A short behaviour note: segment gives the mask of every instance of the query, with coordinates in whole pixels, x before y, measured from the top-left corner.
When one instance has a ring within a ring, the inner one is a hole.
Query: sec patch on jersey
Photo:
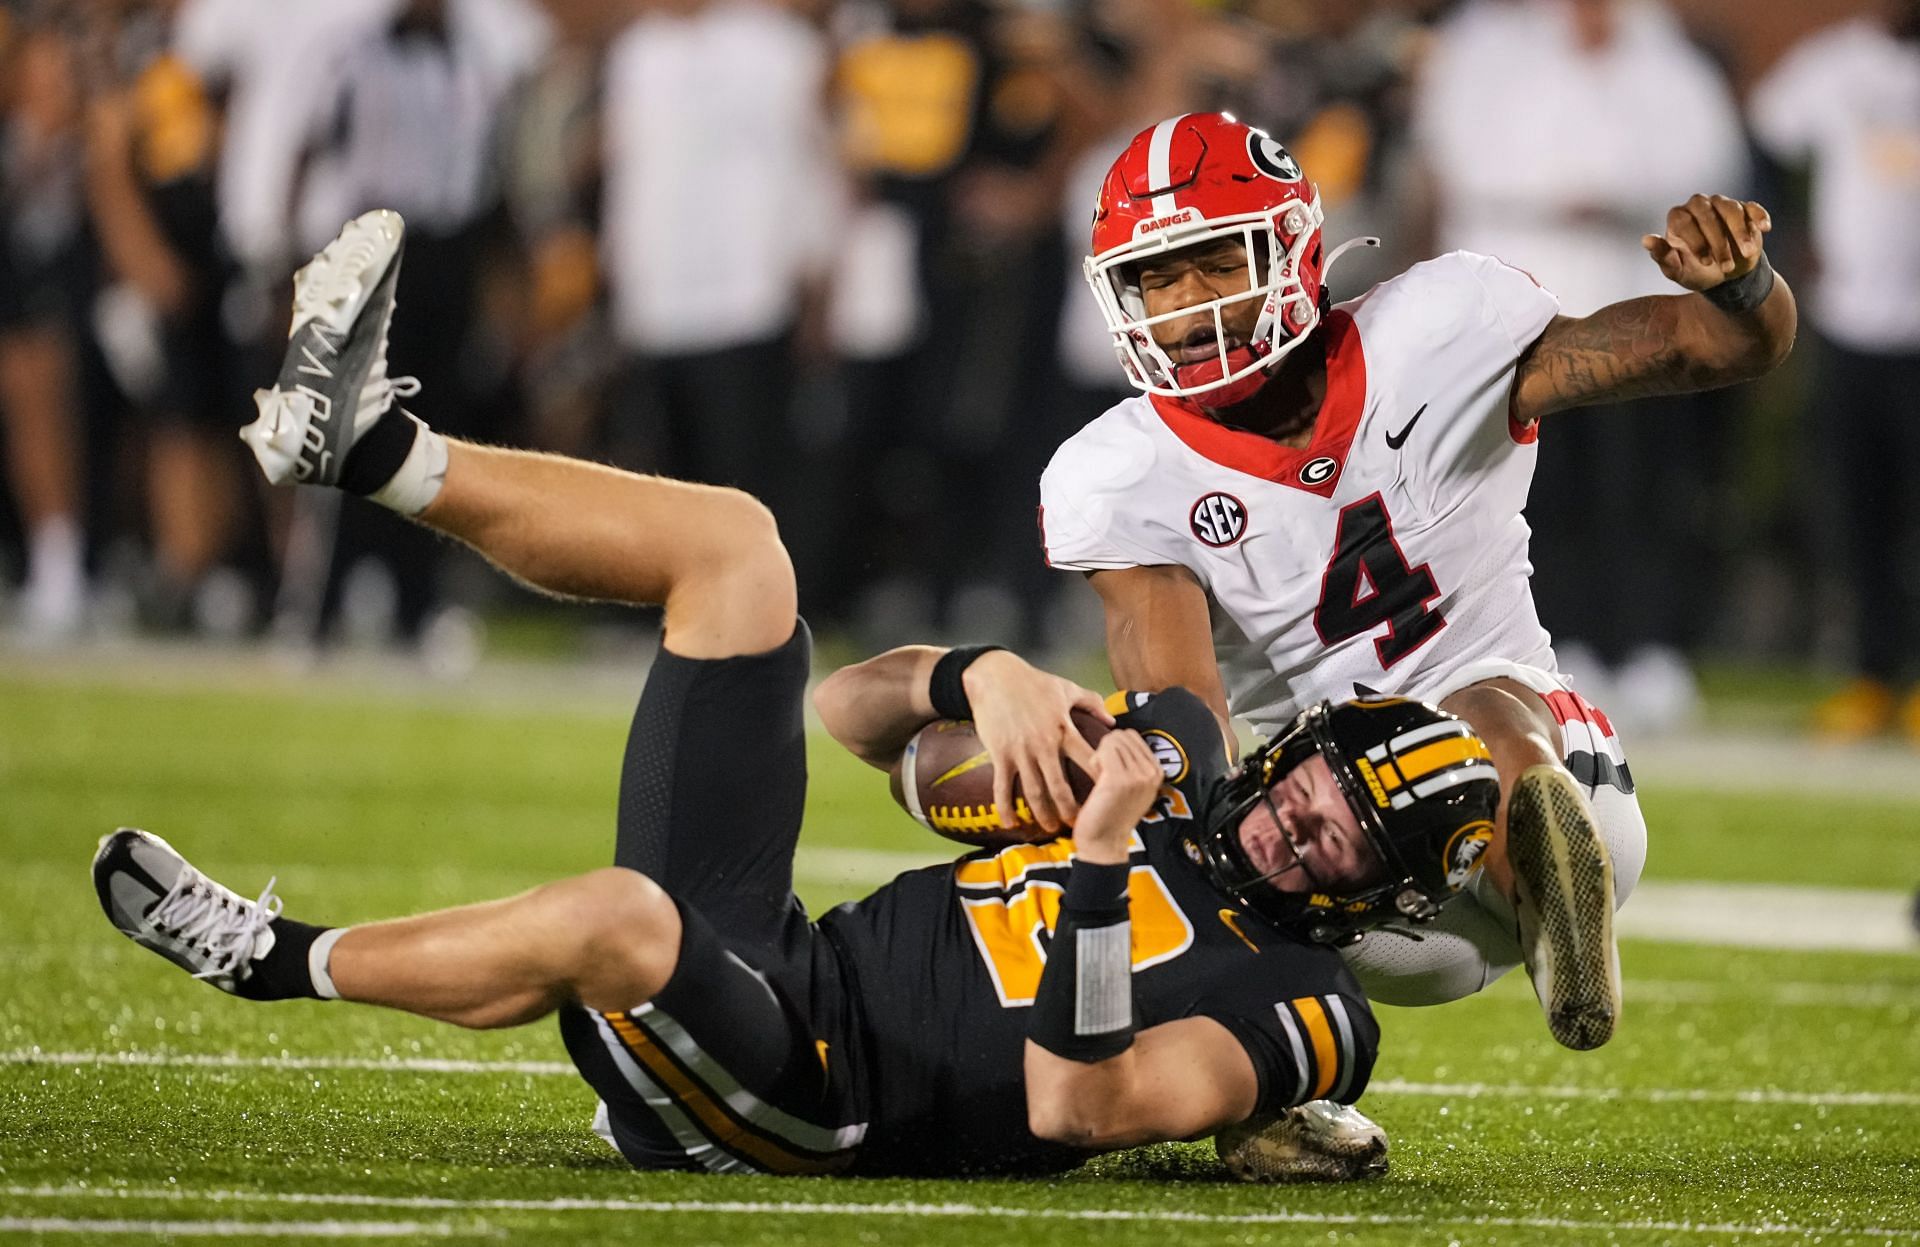
[[[1230,546],[1238,542],[1246,532],[1247,510],[1245,505],[1238,497],[1223,491],[1213,491],[1200,498],[1190,510],[1189,523],[1194,536],[1203,543],[1216,549]]]
[[[909,742],[891,784],[894,797],[919,823],[945,837],[974,848],[999,848],[1012,844],[1042,842],[1056,837],[1034,821],[1016,778],[1014,788],[1016,827],[1003,828],[994,798],[995,765],[969,720],[939,720],[921,729]],[[1092,715],[1076,709],[1072,716],[1084,739],[1094,745],[1111,729]],[[1071,762],[1062,762],[1075,799],[1085,801],[1094,781]]]

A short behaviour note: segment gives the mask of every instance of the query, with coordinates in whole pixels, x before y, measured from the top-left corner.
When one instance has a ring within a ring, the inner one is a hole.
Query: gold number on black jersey
[[[966,860],[958,865],[955,878],[968,927],[1003,1006],[1024,1006],[1033,1002],[1045,962],[1044,940],[1055,928],[1073,847],[1069,838],[1042,844],[1013,846],[989,858]],[[1129,876],[1132,964],[1135,971],[1173,959],[1192,946],[1195,931],[1156,869],[1144,863],[1144,844],[1136,833],[1130,843],[1135,859]]]

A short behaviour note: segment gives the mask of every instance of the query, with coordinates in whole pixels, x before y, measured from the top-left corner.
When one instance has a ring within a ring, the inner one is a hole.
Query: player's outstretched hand
[[[1128,838],[1158,797],[1165,778],[1161,765],[1140,734],[1122,728],[1103,737],[1096,752],[1101,771],[1073,830],[1076,856],[1094,863],[1121,863],[1128,858]]]
[[[1011,829],[1018,825],[1013,789],[1016,777],[1034,821],[1054,834],[1074,823],[1080,811],[1062,764],[1063,756],[1097,779],[1100,771],[1094,748],[1086,743],[1071,717],[1077,708],[1110,725],[1113,721],[1099,695],[1068,680],[1035,668],[1013,653],[1004,650],[986,653],[967,667],[962,678],[973,711],[975,732],[993,760],[995,775],[994,799],[1004,827]]]
[[[1763,235],[1771,230],[1771,216],[1761,204],[1720,195],[1695,194],[1685,203],[1668,210],[1665,234],[1645,234],[1641,244],[1669,279],[1690,290],[1701,292],[1746,275],[1758,264],[1763,247]]]

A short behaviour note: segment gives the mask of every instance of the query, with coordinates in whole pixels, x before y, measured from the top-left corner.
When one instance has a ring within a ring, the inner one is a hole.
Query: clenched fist
[[[1695,194],[1685,203],[1668,210],[1664,235],[1648,234],[1642,238],[1643,247],[1671,281],[1700,293],[1743,276],[1756,267],[1763,249],[1763,235],[1771,230],[1771,216],[1761,204],[1720,195]]]

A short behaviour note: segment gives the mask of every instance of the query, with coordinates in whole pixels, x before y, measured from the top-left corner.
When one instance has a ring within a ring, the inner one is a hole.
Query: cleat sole
[[[1528,769],[1515,784],[1507,808],[1507,853],[1515,878],[1523,952],[1552,1036],[1568,1049],[1589,1050],[1604,1045],[1612,1036],[1621,1011],[1621,978],[1613,925],[1615,897],[1612,863],[1588,807],[1571,777],[1558,767],[1545,764]]]

